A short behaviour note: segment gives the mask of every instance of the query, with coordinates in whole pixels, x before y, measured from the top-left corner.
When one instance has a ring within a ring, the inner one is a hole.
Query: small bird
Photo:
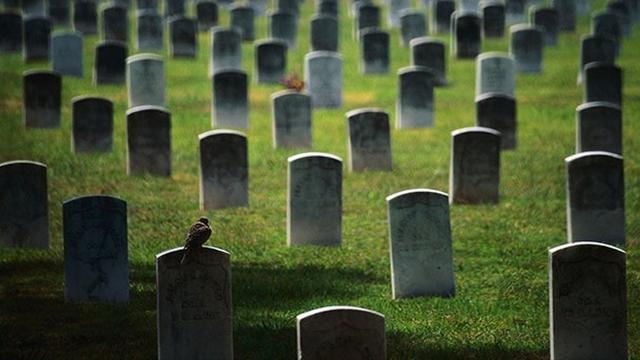
[[[200,219],[191,226],[188,232],[184,248],[184,254],[182,259],[180,263],[182,265],[186,264],[194,252],[201,248],[204,243],[208,240],[212,233],[212,230],[209,224],[209,220],[205,217],[201,217]]]

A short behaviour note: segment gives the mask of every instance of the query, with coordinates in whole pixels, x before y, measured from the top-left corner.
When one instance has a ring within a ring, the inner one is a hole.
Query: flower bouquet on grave
[[[304,88],[305,85],[303,80],[301,80],[295,73],[293,74],[285,77],[282,82],[284,86],[288,89],[294,90],[298,92],[301,92]]]

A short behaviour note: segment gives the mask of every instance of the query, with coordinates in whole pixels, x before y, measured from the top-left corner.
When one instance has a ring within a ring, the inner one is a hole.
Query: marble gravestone
[[[310,51],[326,51],[339,52],[339,33],[338,22],[336,18],[321,15],[312,17],[310,21]]]
[[[31,70],[23,73],[23,106],[22,110],[24,123],[26,128],[60,128],[61,103],[62,81],[62,77],[57,73],[44,70]]]
[[[139,51],[159,51],[163,49],[163,21],[161,16],[154,10],[140,10],[137,14],[137,29],[136,46]]]
[[[506,22],[510,24],[521,23],[524,19],[526,4],[527,0],[505,0],[505,12]]]
[[[296,147],[309,148],[312,146],[312,109],[311,98],[309,95],[293,90],[282,90],[271,95],[272,103],[273,148],[292,148]]]
[[[386,2],[388,6],[387,17],[387,23],[390,28],[396,28],[400,26],[400,19],[402,11],[411,8],[411,0],[387,0]]]
[[[282,83],[286,75],[287,63],[287,42],[277,39],[266,39],[258,41],[254,42],[255,54],[255,79],[257,83],[266,83],[277,84]]]
[[[95,85],[118,84],[125,84],[126,64],[126,60],[128,51],[126,45],[120,42],[107,41],[98,44],[95,49],[95,54],[93,80]]]
[[[505,19],[505,8],[504,4],[498,1],[493,0],[481,3],[482,31],[483,36],[487,38],[501,38],[504,34],[506,20]]]
[[[0,245],[8,247],[19,247],[49,249],[49,236],[47,166],[43,163],[20,160],[0,163],[0,189],[3,189],[0,198]]]
[[[199,135],[200,173],[200,210],[212,210],[230,207],[244,207],[249,206],[249,184],[247,138],[245,134],[231,130],[212,130]]]
[[[516,67],[516,71],[520,73],[538,73],[542,72],[544,43],[542,31],[539,28],[523,24],[510,26],[510,42],[509,51],[515,61]]]
[[[127,175],[141,175],[147,173],[154,175],[169,177],[171,174],[171,115],[166,109],[156,106],[140,106],[129,109],[126,113],[127,121]]]
[[[578,83],[581,83],[583,79],[583,71],[585,66],[589,63],[595,62],[608,63],[615,63],[617,55],[617,44],[612,38],[588,35],[582,37],[580,52],[580,66],[578,74]]]
[[[623,160],[622,156],[613,153],[598,151],[589,151],[573,155],[565,159],[567,175],[566,179],[567,209],[567,233],[569,242],[595,241],[621,247],[625,245],[625,221]]]
[[[393,299],[427,296],[450,297],[455,296],[455,282],[454,278],[452,240],[448,195],[442,192],[429,189],[413,189],[392,194],[386,198],[388,211],[390,260],[391,264],[392,295]]]
[[[421,66],[411,66],[399,69],[398,74],[399,79],[398,84],[398,97],[396,103],[396,129],[407,128],[432,127],[435,121],[435,114],[434,75],[429,69]]]
[[[169,50],[171,57],[176,58],[182,57],[183,58],[195,58],[197,53],[197,25],[194,20],[180,16],[176,16],[171,18],[168,25],[169,29]]]
[[[389,120],[389,115],[381,109],[373,108],[364,108],[350,111],[346,113],[348,130],[347,145],[348,161],[349,171],[356,172],[368,170],[388,171],[392,170],[392,157]]]
[[[109,41],[119,41],[126,44],[128,40],[128,16],[126,7],[118,5],[110,5],[101,10],[102,24],[102,40]]]
[[[547,46],[553,46],[557,45],[560,28],[558,14],[557,10],[552,7],[544,7],[532,6],[530,9],[530,16],[529,21],[531,25],[540,28],[543,34],[544,44]]]
[[[576,4],[577,0],[550,0],[551,4],[557,11],[559,23],[559,30],[565,32],[574,32],[576,29],[577,12]]]
[[[164,0],[164,11],[165,19],[169,19],[176,16],[180,17],[185,15],[185,0]]]
[[[211,114],[212,114],[212,126],[215,127],[249,129],[249,123],[248,79],[247,74],[242,70],[223,69],[213,75],[213,98]]]
[[[113,138],[113,103],[106,98],[86,96],[81,96],[72,98],[72,134],[71,138],[72,142],[72,149],[75,153],[92,152],[109,152],[112,150]]]
[[[427,27],[426,16],[420,11],[412,9],[405,9],[400,14],[400,22],[401,42],[402,46],[409,46],[410,41],[415,38],[426,36]]]
[[[184,251],[182,247],[166,251],[156,255],[158,354],[158,360],[206,359],[233,360],[233,337],[231,287],[231,274],[230,253],[219,248],[204,246],[185,264],[180,264]],[[199,341],[193,339],[203,339]]]
[[[360,31],[360,46],[361,50],[360,67],[360,72],[366,74],[385,74],[389,72],[390,60],[389,47],[390,37],[388,33],[378,28],[368,28]]]
[[[367,309],[348,306],[328,306],[309,311],[297,316],[297,337],[298,359],[303,360],[330,359],[353,360],[363,359],[372,360],[383,360],[387,358],[386,349],[385,320],[384,315]]]
[[[73,22],[74,30],[84,35],[92,35],[97,33],[97,2],[90,0],[77,0],[73,2],[74,9],[73,12]]]
[[[609,38],[616,43],[616,55],[620,52],[619,48],[623,35],[621,26],[618,18],[615,13],[608,11],[600,11],[593,14],[591,22],[591,35]]]
[[[48,15],[54,25],[57,26],[68,27],[70,20],[70,1],[66,0],[48,0]]]
[[[342,159],[333,155],[325,153],[310,152],[296,155],[288,158],[287,229],[287,246],[302,245],[335,246],[341,245],[342,239]]]
[[[551,360],[572,359],[599,359],[624,360],[628,359],[627,330],[627,296],[626,273],[626,253],[617,247],[595,242],[583,242],[562,245],[549,250],[549,303]]]
[[[421,66],[426,68],[434,75],[434,86],[447,86],[446,65],[446,51],[444,42],[431,37],[422,37],[414,39],[410,42],[411,56],[411,66]]]
[[[0,13],[0,53],[18,53],[22,51],[22,45],[23,41],[22,34],[22,16],[18,13],[6,11]]]
[[[452,143],[449,187],[450,191],[450,203],[459,204],[499,203],[500,158],[501,134],[497,131],[489,128],[479,127],[469,127],[452,131]]]
[[[51,23],[49,19],[41,16],[34,15],[23,17],[23,26],[22,30],[23,46],[23,58],[25,62],[44,61],[48,61],[50,58],[50,43]]]
[[[128,107],[130,108],[144,105],[165,106],[165,97],[164,64],[162,56],[151,54],[138,54],[127,58],[127,70],[126,77],[128,97]]]
[[[494,52],[487,52],[479,55],[476,59],[476,96],[482,95],[486,93],[499,93],[515,97],[515,87],[516,83],[515,78],[515,62],[513,58],[506,53]]]
[[[83,39],[80,34],[73,32],[61,32],[59,33],[54,33],[51,39],[51,51],[52,69],[59,74],[65,76],[83,77]]]
[[[295,49],[297,42],[297,24],[298,20],[296,15],[286,12],[279,11],[281,12],[274,12],[269,14],[269,34],[271,38],[283,40],[289,49]]]
[[[238,5],[234,5],[230,10],[230,26],[238,28],[240,30],[241,36],[243,41],[253,41],[255,37],[254,11],[251,7],[247,6]]]
[[[591,151],[604,151],[622,155],[622,115],[621,108],[616,104],[604,102],[590,102],[578,106],[576,110],[576,153]]]
[[[312,104],[314,108],[338,108],[342,106],[342,84],[343,80],[342,67],[342,58],[339,53],[324,51],[315,51],[305,54],[304,71],[304,79],[308,92],[312,99]]]
[[[474,12],[459,12],[457,11],[452,14],[451,28],[451,47],[452,55],[460,59],[471,59],[476,57],[481,51],[482,39],[481,35],[482,31],[482,19]]]
[[[431,13],[433,18],[430,22],[431,26],[432,26],[431,31],[432,34],[438,34],[447,33],[450,31],[452,14],[453,14],[456,8],[456,4],[454,0],[433,0],[432,4],[432,9]]]
[[[623,76],[621,68],[611,63],[592,62],[585,66],[583,72],[584,79],[583,84],[583,88],[584,102],[590,102],[601,101],[610,102],[622,107],[622,82]]]
[[[215,73],[224,69],[231,69],[240,70],[242,63],[242,50],[241,45],[242,43],[241,34],[239,30],[235,28],[219,27],[213,27],[210,31],[211,47],[212,51],[210,59],[209,70],[209,75],[212,77]]]
[[[353,39],[359,39],[361,31],[368,28],[381,28],[380,19],[380,8],[372,4],[368,4],[359,6],[357,16],[354,22]]]
[[[198,30],[202,32],[207,31],[212,27],[217,26],[219,17],[219,11],[217,2],[210,0],[198,0],[195,5],[196,11],[196,17],[198,26]]]
[[[501,150],[511,150],[517,148],[517,118],[516,101],[515,97],[501,93],[496,93],[488,92],[478,96],[475,98],[476,110],[476,125],[480,127],[490,128],[500,132],[501,136]]]
[[[127,205],[125,201],[111,196],[85,196],[66,201],[63,205],[64,257],[64,288],[65,300],[69,302],[128,302],[129,298],[127,218]]]

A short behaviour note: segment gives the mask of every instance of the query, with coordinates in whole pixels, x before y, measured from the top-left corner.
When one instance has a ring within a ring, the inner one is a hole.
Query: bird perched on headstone
[[[183,257],[181,261],[181,265],[185,264],[191,259],[189,258],[193,256],[194,252],[198,251],[207,240],[208,240],[212,233],[212,230],[209,224],[209,220],[205,217],[201,217],[200,219],[191,226],[188,232],[184,248],[184,253]]]

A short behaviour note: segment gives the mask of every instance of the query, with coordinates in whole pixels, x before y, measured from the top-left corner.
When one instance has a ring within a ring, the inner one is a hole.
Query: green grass
[[[517,76],[519,149],[502,154],[501,203],[495,206],[453,206],[451,210],[457,295],[452,299],[424,298],[394,301],[391,296],[385,196],[398,191],[421,187],[447,191],[451,130],[475,124],[474,89],[475,61],[450,59],[448,66],[449,87],[436,90],[436,125],[433,129],[392,131],[394,172],[344,173],[343,245],[339,248],[286,247],[286,157],[306,150],[273,150],[271,140],[270,95],[281,87],[252,84],[249,139],[250,181],[250,207],[207,212],[215,231],[210,243],[232,252],[234,346],[237,359],[290,359],[296,357],[295,315],[325,305],[354,305],[385,313],[389,356],[393,359],[546,359],[549,353],[548,288],[547,249],[566,242],[564,158],[574,153],[575,109],[581,102],[583,90],[575,85],[580,35],[588,31],[589,18],[583,17],[576,34],[563,34],[557,47],[546,49],[543,74]],[[0,161],[27,159],[48,163],[51,249],[47,251],[0,248],[0,359],[43,357],[49,359],[147,359],[156,357],[155,254],[182,244],[187,227],[199,216],[197,135],[210,129],[211,84],[207,77],[208,34],[200,33],[197,60],[165,59],[168,108],[172,115],[173,176],[169,179],[148,176],[128,177],[125,173],[125,131],[126,87],[90,85],[96,36],[85,40],[85,77],[63,79],[62,128],[54,130],[25,130],[21,118],[21,71],[49,66],[45,63],[24,65],[19,55],[0,55]],[[110,194],[128,201],[131,303],[125,305],[64,303],[63,289],[62,202],[86,194]],[[344,62],[344,108],[314,111],[313,150],[333,153],[346,159],[346,111],[373,106],[387,110],[395,124],[396,70],[409,64],[409,49],[400,47],[398,30],[391,31],[392,71],[387,75],[364,76],[358,72],[359,48],[353,40],[345,1],[341,6],[341,50]],[[640,358],[640,211],[640,127],[637,122],[640,109],[640,31],[626,40],[619,64],[624,68],[624,142],[628,246],[629,341],[631,358]],[[74,155],[70,149],[70,99],[77,95],[99,94],[115,101],[114,152],[104,155]],[[314,5],[308,0],[303,7],[298,48],[289,53],[289,72],[303,73],[303,56],[308,50],[308,20]],[[507,38],[484,41],[483,51],[508,51]],[[248,43],[243,46],[244,69],[253,73],[253,47]],[[257,21],[258,39],[266,36],[266,18]],[[220,22],[229,24],[225,10]]]

